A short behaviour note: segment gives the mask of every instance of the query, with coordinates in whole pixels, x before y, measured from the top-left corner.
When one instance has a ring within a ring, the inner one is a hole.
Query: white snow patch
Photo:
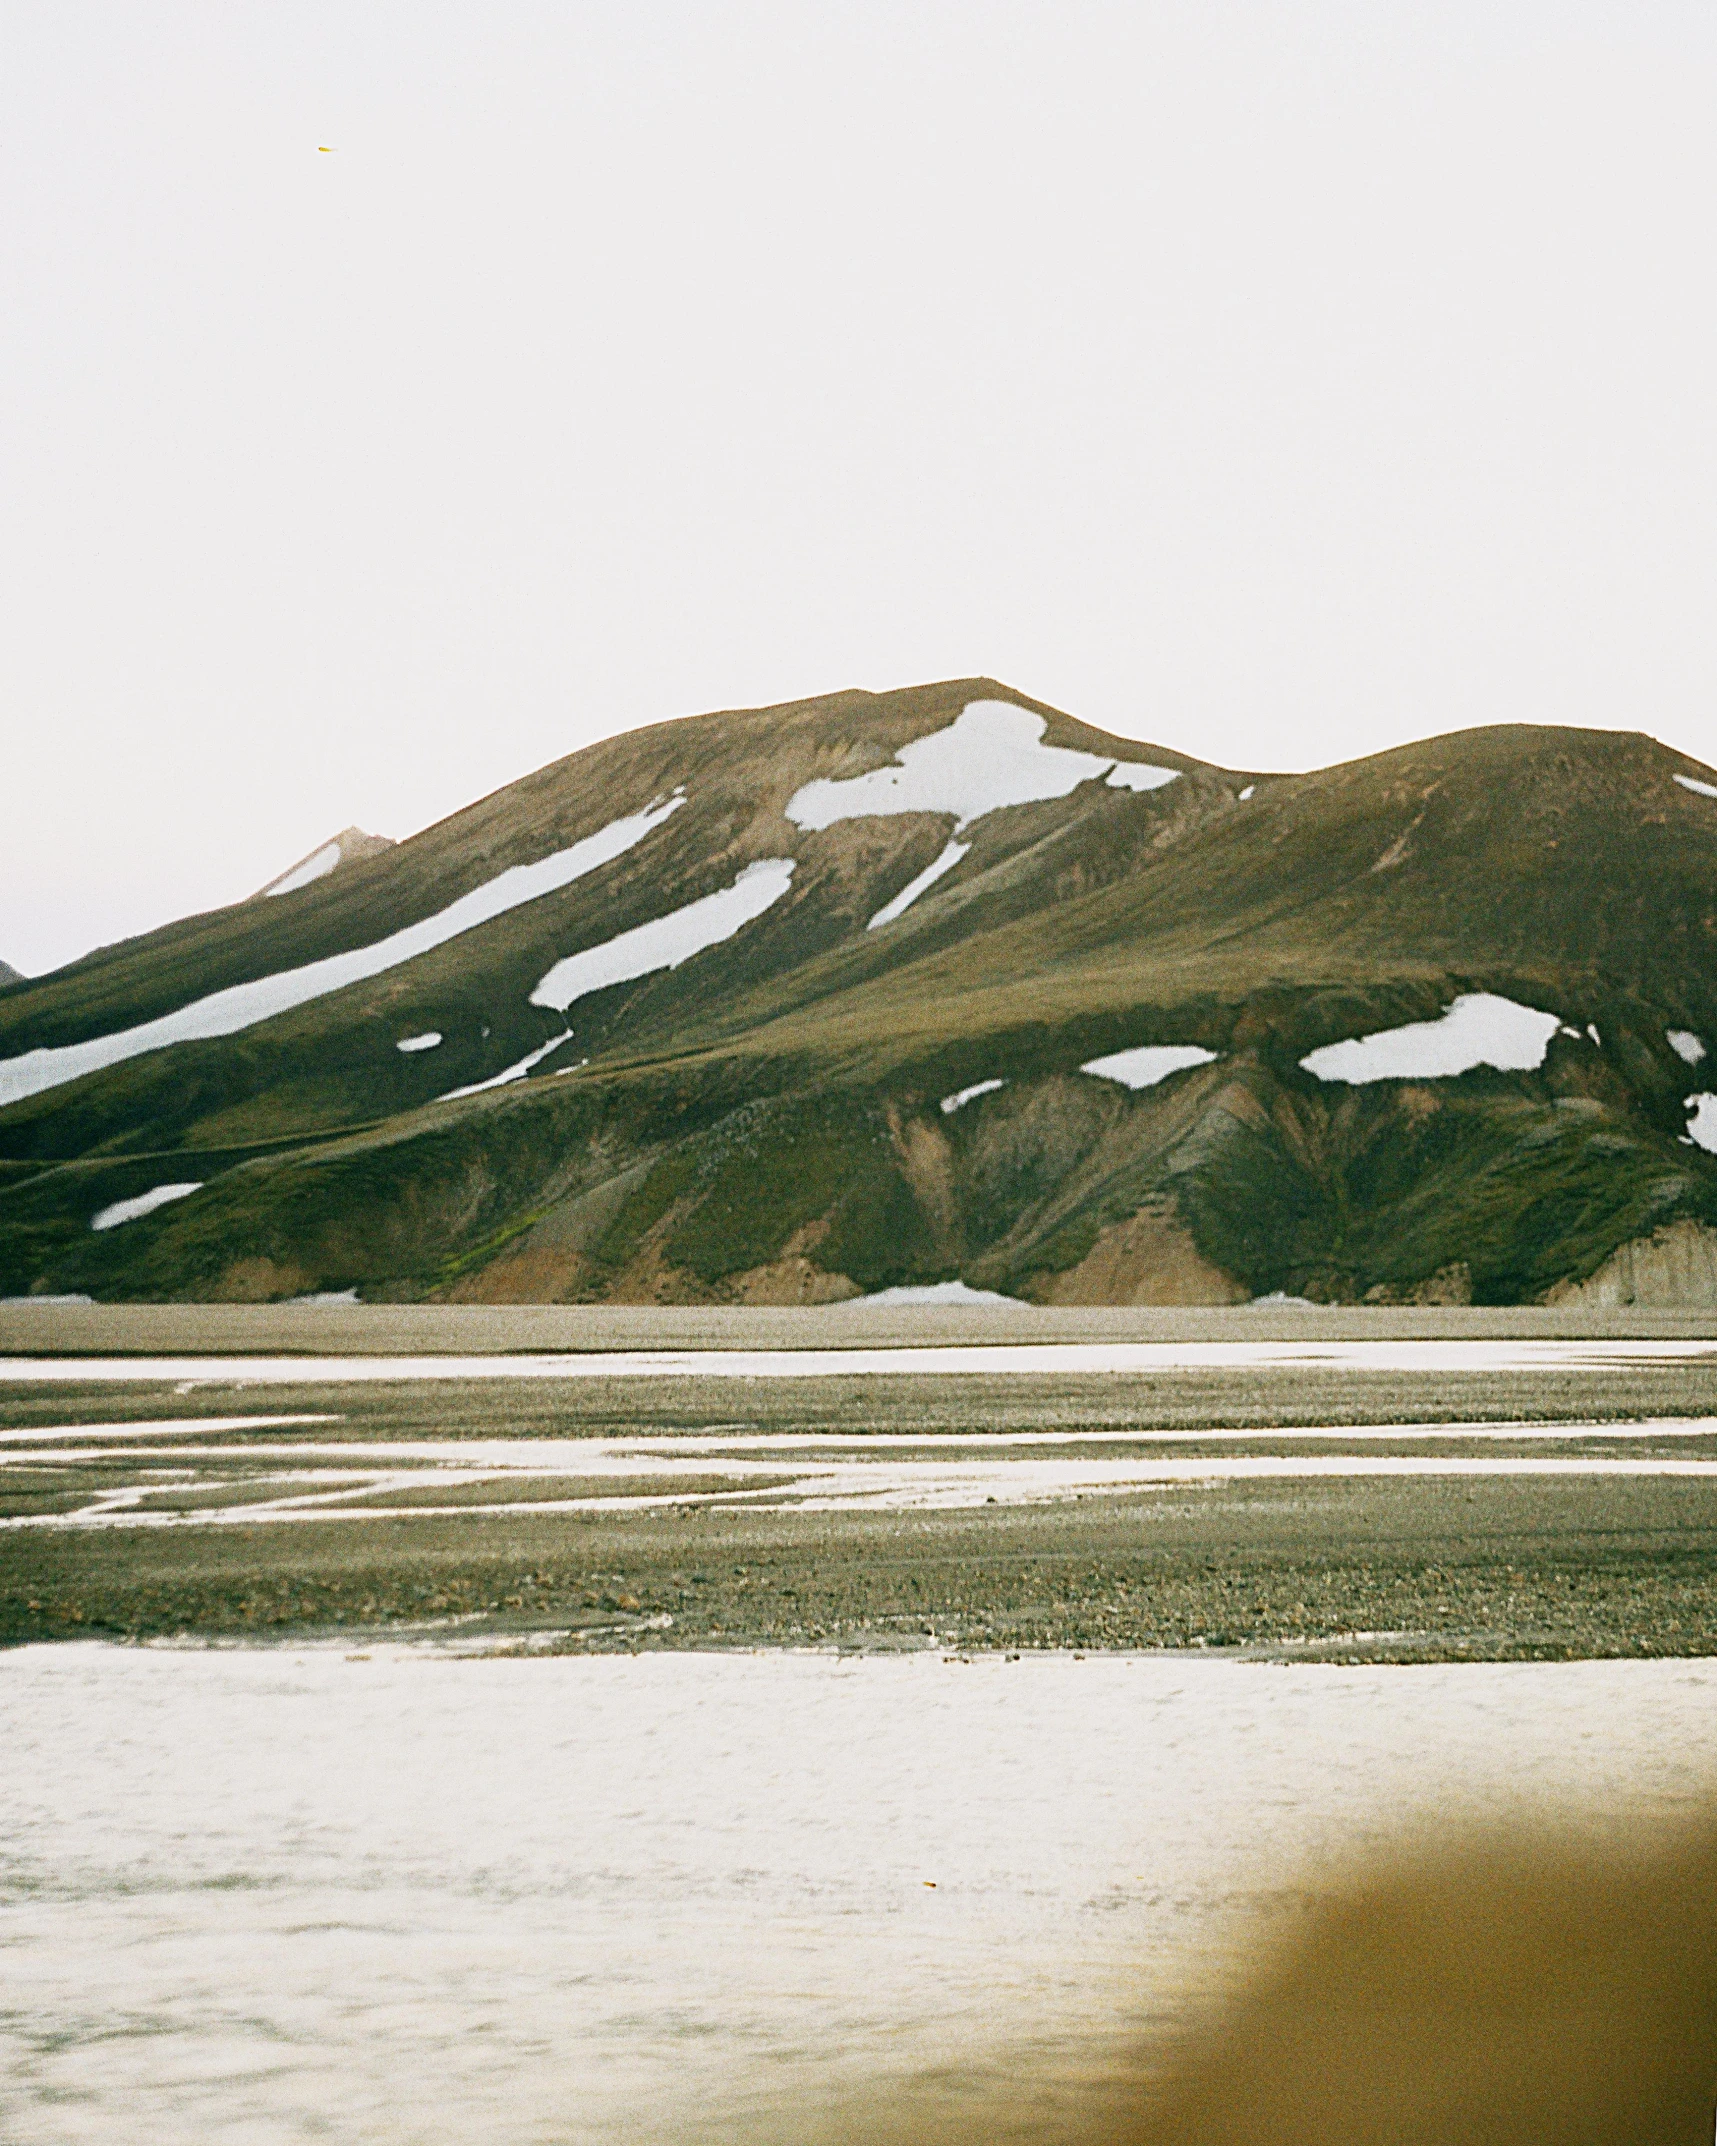
[[[1254,795],[1256,786],[1248,783],[1238,794],[1238,802],[1246,802]]]
[[[1542,1066],[1550,1040],[1560,1025],[1558,1017],[1489,993],[1461,994],[1439,1019],[1411,1024],[1324,1046],[1300,1060],[1301,1067],[1322,1080],[1358,1084],[1387,1079],[1451,1077],[1484,1064],[1499,1070],[1529,1070]]]
[[[1082,1064],[1080,1070],[1093,1076],[1114,1081],[1136,1090],[1153,1086],[1180,1070],[1214,1061],[1219,1054],[1199,1046],[1185,1045],[1150,1046],[1146,1045],[1107,1055]]]
[[[1305,1297],[1278,1290],[1249,1300],[1253,1306],[1289,1307],[1298,1309],[1319,1310],[1327,1308]]]
[[[1179,771],[1140,763],[1119,762],[1071,749],[1043,745],[1046,718],[1011,703],[983,701],[968,703],[950,727],[903,745],[892,765],[844,781],[818,777],[795,793],[785,808],[787,818],[807,830],[822,830],[844,819],[918,812],[953,815],[957,830],[997,809],[1066,796],[1081,783],[1103,775],[1112,786],[1151,790],[1176,780]]]
[[[0,1306],[85,1306],[94,1304],[94,1298],[84,1293],[66,1293],[62,1294],[44,1294],[0,1297]]]
[[[412,1054],[429,1050],[437,1047],[443,1042],[443,1034],[438,1031],[429,1031],[420,1034],[401,1039],[396,1043],[396,1049],[402,1053]]]
[[[1165,786],[1178,778],[1179,771],[1152,764],[1117,761],[1105,779],[1107,786],[1128,790],[1139,793],[1152,791]]]
[[[1710,798],[1717,798],[1717,787],[1677,773],[1672,779],[1678,784],[1689,791]]]
[[[1032,1309],[1019,1300],[1001,1293],[973,1288],[958,1279],[932,1285],[911,1285],[894,1287],[853,1301],[867,1305],[1003,1306],[1016,1309]]]
[[[1688,1121],[1687,1138],[1690,1142],[1717,1154],[1717,1094],[1703,1092],[1686,1097],[1684,1106],[1692,1113]]]
[[[1595,1023],[1587,1023],[1586,1033],[1596,1048],[1602,1048],[1601,1034]]]
[[[140,1195],[115,1202],[98,1211],[91,1219],[90,1228],[96,1231],[104,1231],[146,1215],[165,1205],[191,1195],[201,1188],[205,1181],[161,1184]]]
[[[796,865],[791,858],[770,858],[747,865],[731,885],[561,961],[546,974],[530,994],[531,1003],[565,1012],[574,1002],[599,990],[676,967],[702,950],[730,939],[747,923],[763,913],[788,891]]]
[[[340,843],[335,839],[324,845],[263,890],[265,897],[279,896],[299,889],[331,873],[341,863],[342,853]]]
[[[512,867],[437,912],[373,944],[220,991],[139,1026],[70,1045],[41,1048],[0,1063],[0,1107],[131,1058],[181,1042],[228,1035],[403,964],[523,904],[555,892],[631,849],[685,802],[679,795],[613,822],[583,840],[532,864]]]
[[[1707,1055],[1706,1048],[1698,1035],[1689,1031],[1672,1029],[1666,1031],[1666,1038],[1671,1047],[1684,1062],[1690,1065],[1699,1064]]]
[[[952,1114],[970,1102],[986,1094],[1001,1089],[1006,1083],[1002,1078],[992,1078],[969,1086],[942,1099],[939,1107],[943,1114]]]
[[[448,1091],[436,1100],[453,1100],[501,1087],[525,1078],[534,1067],[573,1036],[573,1030],[569,1028],[545,1042],[518,1061],[486,1079]]]
[[[358,1304],[361,1300],[357,1288],[353,1287],[342,1291],[314,1292],[282,1300],[281,1308],[316,1307]]]
[[[951,840],[933,862],[914,878],[891,900],[870,918],[867,929],[875,929],[895,920],[925,891],[961,861],[971,848],[971,844]]]

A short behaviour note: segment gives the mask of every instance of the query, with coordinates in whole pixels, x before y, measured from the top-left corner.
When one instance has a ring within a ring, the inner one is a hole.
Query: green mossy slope
[[[1717,1042],[1717,805],[1674,780],[1694,766],[1642,736],[1519,726],[1456,734],[1310,775],[1246,778],[1100,733],[984,679],[691,719],[604,742],[302,892],[188,920],[3,994],[0,1059],[130,1026],[213,990],[364,944],[683,785],[688,803],[634,849],[584,879],[383,974],[241,1032],[131,1060],[0,1109],[0,1293],[78,1290],[105,1297],[263,1297],[354,1287],[371,1296],[771,1298],[954,1278],[1032,1296],[1110,1288],[1394,1299],[1434,1285],[1498,1304],[1535,1298],[1672,1220],[1717,1223],[1717,1159],[1685,1139],[1701,1076],[1667,1042],[1673,1028]],[[781,810],[803,781],[874,770],[977,698],[1014,699],[1045,717],[1047,742],[1177,768],[1177,781],[1139,794],[1087,780],[1066,796],[974,820],[959,867],[886,928],[868,922],[948,841],[952,816],[921,813],[801,830]],[[560,1033],[563,1017],[528,998],[552,964],[728,885],[750,861],[792,856],[790,892],[729,941],[573,1007],[574,1040],[515,1086],[442,1103]],[[1435,1016],[1463,991],[1494,991],[1563,1021],[1539,1069],[1347,1087],[1315,1080],[1300,1061],[1323,1043]],[[1079,1072],[1088,1059],[1145,1043],[1201,1044],[1217,1060],[1138,1094]],[[118,1230],[90,1231],[97,1209],[166,1182],[205,1189]],[[987,1079],[1005,1086],[950,1115],[940,1098]],[[441,1047],[402,1055],[398,1040],[432,1028]]]

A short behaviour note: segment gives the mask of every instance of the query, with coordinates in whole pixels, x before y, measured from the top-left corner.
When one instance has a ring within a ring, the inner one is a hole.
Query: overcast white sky
[[[701,709],[985,671],[1114,730],[1244,767],[1307,767],[1450,727],[1514,718],[1642,729],[1717,760],[1717,8],[1700,3],[1126,3],[603,4],[9,0],[0,14],[0,721],[0,955],[31,973],[176,914],[241,897],[346,822],[402,836],[538,764],[613,731]]]

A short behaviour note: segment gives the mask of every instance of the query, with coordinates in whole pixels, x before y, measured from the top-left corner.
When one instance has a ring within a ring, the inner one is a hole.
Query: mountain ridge
[[[674,719],[571,753],[400,843],[271,898],[184,920],[6,993],[1,1021],[0,1289],[233,1298],[351,1287],[393,1299],[804,1302],[948,1278],[1042,1301],[1227,1301],[1284,1290],[1335,1301],[1532,1300],[1600,1274],[1702,1273],[1699,1258],[1614,1260],[1622,1247],[1717,1224],[1717,1157],[1705,1146],[1700,1063],[1717,1029],[1717,786],[1699,764],[1637,732],[1489,725],[1300,774],[1246,773],[1105,732],[989,678]],[[1532,1032],[1464,1069],[1346,1085],[1307,1068],[1329,1046],[1387,1030],[1436,1031],[1457,1005],[1474,1034]],[[316,993],[250,1022],[70,1074],[149,1022],[184,1023],[224,993],[269,1006],[314,984]],[[199,1192],[98,1233],[96,1210],[193,1178]],[[1177,1068],[1134,1088],[1091,1064],[1175,1050]]]

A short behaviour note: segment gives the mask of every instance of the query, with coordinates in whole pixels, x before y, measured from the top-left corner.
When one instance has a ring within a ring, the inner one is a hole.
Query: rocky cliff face
[[[357,1287],[366,1296],[818,1303],[899,1283],[953,1280],[1045,1302],[1218,1303],[1276,1291],[1346,1302],[1520,1301],[1567,1289],[1708,1290],[1694,1246],[1717,1210],[1717,793],[1709,772],[1639,735],[1516,727],[1458,734],[1305,776],[1260,777],[1107,735],[986,679],[698,717],[609,740],[528,777],[405,843],[283,875],[262,898],[169,927],[7,992],[0,1006],[0,1289],[226,1298]],[[167,1187],[194,1187],[97,1231],[94,1216]]]

